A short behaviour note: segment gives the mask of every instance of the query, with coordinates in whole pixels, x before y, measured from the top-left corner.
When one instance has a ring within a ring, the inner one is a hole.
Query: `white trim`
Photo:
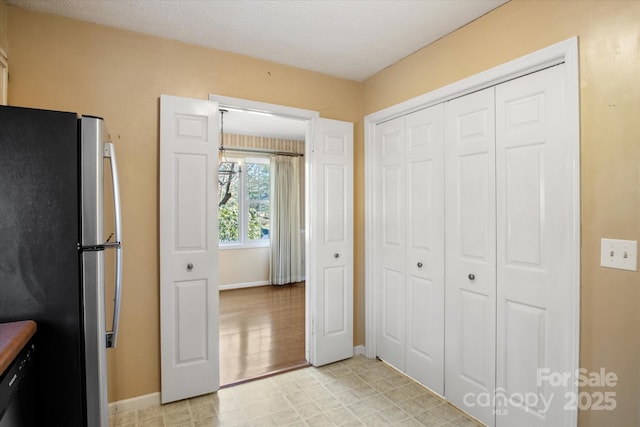
[[[225,107],[225,106],[241,108],[247,110],[271,113],[279,116],[310,120],[319,116],[319,112],[315,111],[262,102],[244,99],[211,94],[209,96],[209,100],[218,102],[220,107]]]
[[[266,280],[264,281],[249,282],[241,283],[229,284],[223,285],[219,285],[219,289],[220,291],[236,289],[255,287],[269,285],[271,281],[267,280]]]
[[[150,394],[138,396],[133,398],[113,402],[108,404],[108,409],[109,417],[119,413],[135,410],[139,410],[161,405],[160,392],[156,392]]]
[[[567,113],[567,137],[570,143],[571,156],[573,160],[573,215],[574,227],[572,231],[573,237],[573,277],[571,285],[575,296],[569,304],[573,314],[574,329],[573,336],[568,338],[573,342],[573,352],[571,356],[574,362],[574,368],[578,369],[580,365],[580,310],[581,296],[580,292],[581,278],[581,183],[580,149],[581,145],[580,128],[580,87],[578,38],[569,39],[574,43],[566,49],[565,58],[566,109]],[[576,426],[578,422],[578,411],[573,410],[571,414],[571,425]],[[577,383],[573,381],[573,395],[577,396],[579,391]]]
[[[357,345],[359,346],[354,346],[353,352],[354,356],[359,355],[365,355],[366,357],[366,347],[362,345]]]
[[[224,251],[231,250],[254,249],[268,249],[270,246],[270,240],[266,239],[259,239],[261,240],[256,240],[245,243],[235,243],[237,242],[229,243],[222,243],[218,242],[218,249]]]
[[[0,105],[8,105],[8,58],[4,50],[0,47]]]
[[[580,301],[580,123],[578,38],[574,37],[433,91],[365,116],[364,120],[365,142],[365,305],[365,335],[366,355],[371,358],[376,357],[376,323],[377,313],[374,295],[375,289],[375,255],[377,251],[375,240],[367,237],[375,235],[375,225],[377,220],[375,212],[375,142],[375,131],[376,125],[385,121],[501,83],[564,62],[566,71],[568,134],[571,142],[574,172],[574,238],[573,289],[575,297],[569,304],[568,309],[574,313],[573,321],[575,326],[572,336],[568,337],[574,344],[574,365],[577,370],[579,365]],[[577,411],[572,411],[571,425],[577,425]],[[574,392],[578,391],[576,384]]]

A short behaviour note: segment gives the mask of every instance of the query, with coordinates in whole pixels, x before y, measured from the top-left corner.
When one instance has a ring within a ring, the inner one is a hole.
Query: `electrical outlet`
[[[637,262],[638,242],[636,241],[609,239],[601,238],[601,266],[604,267],[620,269],[633,271],[637,271]]]

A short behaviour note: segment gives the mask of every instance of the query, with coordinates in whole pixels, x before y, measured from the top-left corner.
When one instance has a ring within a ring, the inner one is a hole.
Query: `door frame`
[[[268,113],[279,116],[308,121],[305,136],[305,259],[305,358],[310,364],[314,364],[312,347],[313,343],[311,339],[312,333],[312,324],[313,308],[315,303],[314,292],[311,291],[317,286],[314,282],[315,262],[315,236],[310,232],[315,210],[314,198],[311,197],[313,190],[310,172],[315,169],[315,157],[313,153],[314,143],[313,124],[315,119],[320,117],[320,113],[315,111],[256,101],[213,94],[209,94],[208,100],[218,102],[219,108],[232,107],[252,111]]]
[[[573,203],[574,227],[571,231],[573,236],[572,273],[571,287],[574,298],[567,302],[567,309],[572,312],[573,334],[568,339],[574,344],[572,357],[576,371],[579,366],[580,298],[580,126],[578,37],[573,37],[563,41],[435,90],[373,113],[364,117],[365,185],[365,355],[373,359],[377,353],[376,339],[377,333],[376,327],[377,309],[375,262],[379,250],[373,238],[366,237],[375,235],[376,214],[375,163],[375,137],[376,125],[385,121],[489,87],[556,65],[565,63],[565,71],[567,120],[567,135],[571,149],[574,194]],[[573,411],[572,425],[577,425],[577,411]],[[577,384],[573,392],[577,393]]]

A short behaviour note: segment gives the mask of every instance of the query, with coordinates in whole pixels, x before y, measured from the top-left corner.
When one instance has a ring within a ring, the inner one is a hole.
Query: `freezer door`
[[[104,207],[104,162],[103,158],[104,142],[103,120],[99,118],[83,116],[81,120],[81,195],[81,209],[82,213],[81,228],[81,247],[86,248],[98,247],[104,243],[104,221],[103,217]]]

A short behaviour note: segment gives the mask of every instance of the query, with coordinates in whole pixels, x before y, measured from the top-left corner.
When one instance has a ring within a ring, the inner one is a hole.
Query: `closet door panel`
[[[405,196],[404,189],[405,185],[404,160],[405,148],[404,117],[377,125],[376,134],[377,174],[379,194],[377,204],[378,230],[377,234],[379,267],[378,282],[377,286],[379,298],[377,321],[377,352],[379,357],[400,370],[405,369],[405,300],[406,296],[405,281]]]
[[[406,252],[405,267],[407,284],[406,313],[406,373],[439,394],[444,393],[444,157],[443,132],[444,106],[440,104],[406,116],[406,147],[405,164],[406,178],[405,191],[408,196],[405,204],[406,220]]]
[[[446,239],[445,344],[447,359],[445,366],[445,396],[449,401],[490,426],[494,425],[495,419],[492,405],[484,405],[476,400],[493,395],[495,387],[495,314],[496,282],[495,259],[496,248],[495,227],[495,141],[494,88],[490,88],[445,103],[445,201],[446,217],[445,221]]]
[[[553,387],[538,378],[539,369],[545,369],[549,373],[573,373],[575,324],[576,296],[571,286],[573,232],[576,228],[573,202],[576,183],[573,176],[575,168],[565,134],[564,64],[496,86],[497,232],[498,239],[497,266],[498,283],[497,298],[497,385],[509,396],[515,395],[528,397],[524,402],[507,402],[497,417],[497,425],[558,426],[569,425],[573,411],[563,410],[567,400],[565,394],[571,392],[571,381]],[[548,409],[544,401],[550,402]]]

